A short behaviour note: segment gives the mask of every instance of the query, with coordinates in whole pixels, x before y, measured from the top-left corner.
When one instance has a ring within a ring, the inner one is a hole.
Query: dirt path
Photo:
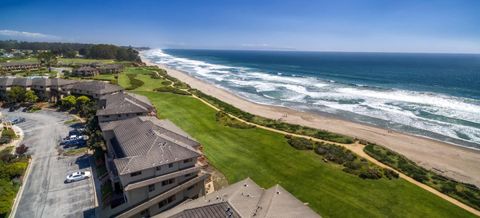
[[[366,159],[371,162],[381,167],[385,168],[390,169],[398,173],[400,177],[411,183],[420,187],[434,194],[451,203],[468,211],[477,216],[480,216],[480,211],[477,210],[449,196],[444,194],[429,186],[425,184],[421,183],[389,166],[382,163],[365,153],[363,149],[365,146],[359,143],[358,141],[353,144],[345,144],[328,141],[315,138],[303,135],[295,134],[279,130],[249,122],[233,115],[226,113],[231,117],[244,123],[255,126],[255,127],[285,135],[290,135],[307,139],[318,142],[324,142],[338,145],[346,148],[353,152],[359,156]],[[199,96],[191,95],[195,98],[217,111],[220,111],[220,109],[206,101],[198,97]]]

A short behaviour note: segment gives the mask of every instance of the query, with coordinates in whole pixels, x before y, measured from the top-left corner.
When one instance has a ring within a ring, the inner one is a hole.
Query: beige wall
[[[160,208],[158,203],[149,208],[149,214],[152,216],[171,208],[172,207],[187,199],[192,199],[195,197],[199,197],[204,195],[204,184],[203,182],[199,182],[192,186],[190,190],[188,190],[189,187],[175,194],[175,200],[172,202]],[[137,214],[132,217],[141,217],[140,213]]]
[[[194,167],[197,161],[196,157],[191,159],[193,160],[187,163],[183,163],[183,160],[178,162],[174,162],[172,167],[169,167],[168,164],[160,166],[160,170],[157,170],[156,167],[147,169],[146,170],[142,170],[142,174],[132,177],[128,174],[124,175],[120,175],[120,179],[122,184],[124,187],[131,183],[135,182],[140,181],[158,176],[164,175],[173,172],[192,167]]]

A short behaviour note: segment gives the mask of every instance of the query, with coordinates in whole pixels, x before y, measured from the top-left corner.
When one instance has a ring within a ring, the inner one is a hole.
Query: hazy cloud
[[[275,46],[265,43],[245,43],[240,45],[240,47],[243,49],[250,49],[267,50],[296,50],[292,47],[285,47]]]
[[[5,36],[22,38],[41,39],[59,39],[60,37],[52,35],[49,35],[41,33],[28,32],[12,30],[8,30],[4,29],[5,30],[0,30],[0,35]]]

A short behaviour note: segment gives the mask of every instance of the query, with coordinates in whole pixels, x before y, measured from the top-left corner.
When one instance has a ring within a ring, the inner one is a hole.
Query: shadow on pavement
[[[75,164],[77,164],[80,170],[81,169],[82,169],[90,167],[90,159],[92,156],[93,155],[85,154],[81,156],[80,156],[75,160]]]
[[[93,208],[83,211],[83,217],[86,218],[93,218],[97,217],[95,215],[95,208]]]

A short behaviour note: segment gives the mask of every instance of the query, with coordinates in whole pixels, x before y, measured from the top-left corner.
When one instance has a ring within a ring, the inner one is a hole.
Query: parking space
[[[70,183],[65,182],[66,176],[70,173],[81,170],[86,170],[91,171],[90,162],[90,156],[81,155],[75,156],[65,156],[59,155],[58,146],[64,137],[70,134],[68,132],[74,129],[64,122],[71,120],[71,117],[63,113],[47,110],[34,113],[12,112],[2,111],[3,115],[10,117],[22,117],[26,120],[16,125],[24,131],[24,138],[23,143],[30,147],[29,151],[32,155],[32,160],[30,173],[27,178],[24,187],[18,206],[12,215],[18,217],[95,217],[94,209],[96,205],[92,178]]]

